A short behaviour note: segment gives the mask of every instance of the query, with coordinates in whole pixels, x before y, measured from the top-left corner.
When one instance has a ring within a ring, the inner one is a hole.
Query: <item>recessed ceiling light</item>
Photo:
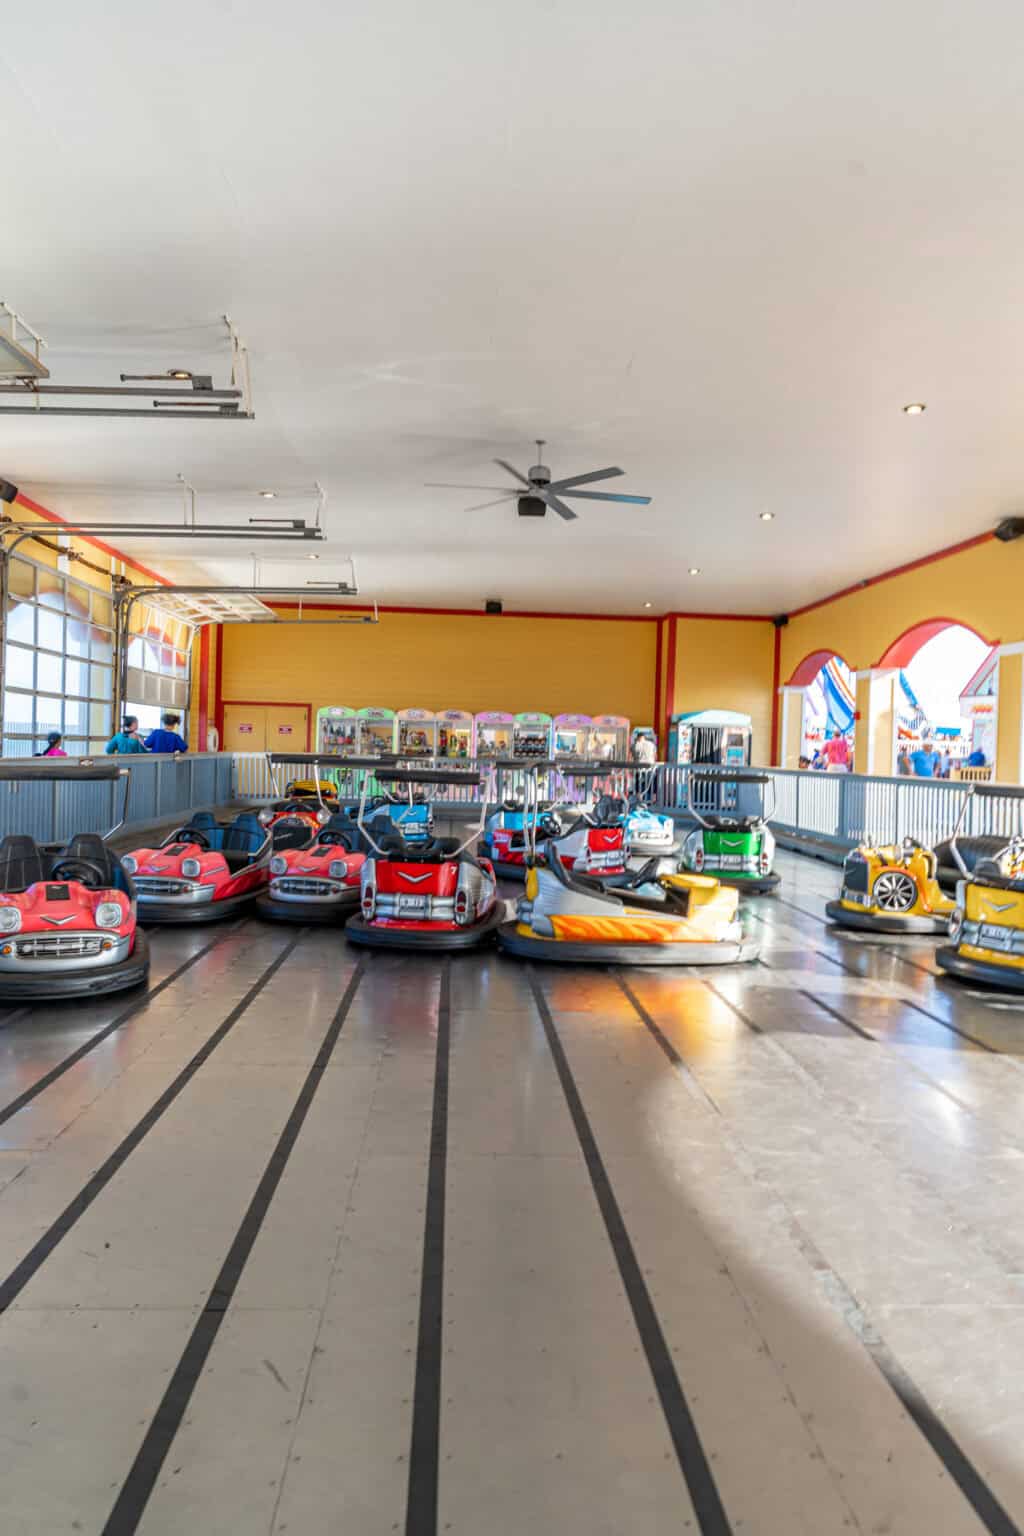
[[[651,601],[645,601],[643,605],[645,609],[649,609],[653,606]]]
[[[927,407],[924,402],[913,402],[905,405],[902,409],[904,413],[908,415],[919,415],[924,413]]]
[[[762,511],[759,515],[760,520],[764,522],[769,522],[773,520],[775,515],[772,511]]]
[[[307,558],[310,560],[317,560],[320,558],[318,554],[314,553],[310,553]]]
[[[272,490],[261,490],[259,493],[260,497],[264,499],[275,499],[277,493]]]
[[[192,379],[194,374],[189,370],[179,369],[168,370],[168,377],[177,380],[187,381]]]
[[[700,568],[694,567],[690,567],[688,573],[692,577],[699,575],[701,573]]]

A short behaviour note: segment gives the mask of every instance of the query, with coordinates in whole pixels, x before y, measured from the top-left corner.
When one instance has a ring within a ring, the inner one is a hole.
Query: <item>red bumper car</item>
[[[489,858],[477,858],[470,850],[481,834],[487,806],[487,779],[472,771],[412,769],[395,769],[376,775],[382,782],[476,788],[480,805],[480,815],[465,839],[432,837],[413,846],[399,834],[384,835],[368,832],[365,820],[365,793],[360,803],[358,825],[371,850],[361,869],[360,914],[349,921],[345,931],[350,942],[369,947],[440,951],[466,950],[477,946],[495,934],[505,915],[505,903],[498,899],[495,872]]]
[[[308,923],[341,923],[359,906],[361,873],[365,858],[364,853],[354,851],[356,829],[346,815],[337,813],[323,826],[314,842],[308,846],[275,851],[269,862],[269,886],[257,898],[256,906],[260,916],[278,920]]]
[[[127,870],[101,835],[80,833],[63,848],[37,845],[31,836],[9,835],[0,840],[0,1001],[47,1002],[57,998],[90,997],[142,985],[150,974],[147,937],[137,928],[135,895]],[[17,765],[0,763],[0,782],[36,783],[46,780],[124,780],[126,809],[130,771],[114,765]]]
[[[232,823],[219,824],[210,812],[195,813],[190,823],[175,830],[158,847],[135,849],[121,861],[135,883],[139,919],[144,923],[203,923],[233,916],[249,905],[268,883],[272,836],[252,812],[241,813]]]

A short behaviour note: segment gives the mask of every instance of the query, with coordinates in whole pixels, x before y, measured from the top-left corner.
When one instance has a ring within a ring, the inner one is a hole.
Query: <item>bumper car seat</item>
[[[7,835],[0,843],[0,891],[13,893],[25,891],[30,886],[46,879],[43,855],[32,837],[25,835]]]

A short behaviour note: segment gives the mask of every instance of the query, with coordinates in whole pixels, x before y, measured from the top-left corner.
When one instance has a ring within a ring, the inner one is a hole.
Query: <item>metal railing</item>
[[[284,789],[286,778],[312,776],[312,770],[288,770],[278,766],[277,791],[264,753],[236,753],[235,758],[235,799],[266,802]],[[612,780],[577,779],[556,769],[540,773],[540,793],[542,800],[555,798],[566,803],[578,804],[612,786]],[[364,778],[368,778],[367,796],[383,791],[388,786],[378,783],[371,770],[346,766],[345,759],[328,757],[319,762],[320,780],[333,782],[341,799],[359,799]],[[433,770],[455,769],[470,772],[489,772],[492,765],[488,758],[448,758],[416,756],[399,759],[395,766]],[[479,806],[479,798],[474,785],[435,786],[430,795],[432,802],[439,805]],[[522,799],[526,774],[522,771],[496,769],[496,800],[508,797]]]
[[[43,843],[62,843],[78,833],[107,831],[120,819],[123,791],[117,782],[86,782],[40,779],[40,783],[16,782],[0,784],[0,837],[11,833],[26,834]],[[185,755],[134,754],[116,757],[118,764],[132,769],[125,828],[146,825],[180,814],[184,820],[191,810],[212,808],[230,801],[233,796],[233,753]],[[19,759],[19,766],[31,773],[31,762]],[[51,771],[54,759],[47,759]]]
[[[777,803],[772,825],[779,833],[815,837],[852,847],[865,840],[885,843],[910,836],[931,847],[949,836],[960,812],[967,784],[962,781],[873,776],[770,768],[757,770],[769,774],[774,784]],[[1009,835],[1018,827],[1020,800],[972,796],[964,826],[964,835]],[[677,813],[685,808],[688,767],[680,765],[658,765],[655,803],[658,808]],[[701,803],[715,786],[701,787],[698,809],[715,808]]]

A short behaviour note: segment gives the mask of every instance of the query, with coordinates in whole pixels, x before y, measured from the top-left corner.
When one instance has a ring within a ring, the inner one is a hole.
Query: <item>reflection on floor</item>
[[[937,977],[930,942],[839,937],[820,918],[838,871],[785,855],[781,895],[746,904],[764,947],[759,965],[703,972],[529,969],[492,954],[443,960],[356,954],[335,934],[283,931],[248,920],[217,931],[157,933],[149,997],[0,1013],[0,1443],[4,1532],[376,1536],[721,1533],[1013,1533],[1024,1518],[1024,1230],[1018,1218],[1024,1146],[1024,1003],[981,996]]]

